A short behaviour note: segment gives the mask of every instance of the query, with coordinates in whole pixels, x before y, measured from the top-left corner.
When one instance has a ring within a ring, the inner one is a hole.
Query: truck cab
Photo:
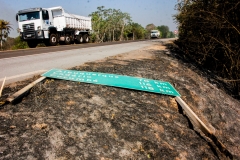
[[[48,8],[33,8],[21,10],[16,14],[16,19],[18,22],[18,31],[20,32],[20,36],[22,40],[27,42],[30,48],[35,48],[38,43],[43,43],[47,46],[54,46],[58,44],[67,44],[78,43],[89,42],[89,36],[92,29],[91,24],[91,17],[87,17],[66,13],[60,5],[56,7]]]
[[[151,38],[160,38],[160,31],[156,30],[151,30]]]
[[[49,39],[49,29],[52,25],[53,27],[53,19],[51,13],[50,15],[48,9],[40,8],[31,8],[29,9],[21,10],[17,13],[16,18],[16,19],[18,22],[18,31],[20,32],[20,36],[22,40],[27,41],[29,47],[36,47],[37,43],[42,42],[47,39]]]

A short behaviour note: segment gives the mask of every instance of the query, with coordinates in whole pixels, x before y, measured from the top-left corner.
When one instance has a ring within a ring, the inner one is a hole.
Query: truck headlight
[[[40,30],[41,30],[41,26],[38,26],[37,29]]]

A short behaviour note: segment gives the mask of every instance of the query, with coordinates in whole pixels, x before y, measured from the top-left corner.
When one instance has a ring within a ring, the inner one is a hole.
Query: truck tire
[[[56,46],[58,42],[57,40],[57,36],[55,34],[51,34],[50,36],[49,43],[51,46]]]
[[[29,48],[37,48],[35,47],[39,44],[35,41],[33,40],[31,41],[27,41],[27,45],[28,43]]]
[[[65,37],[65,44],[67,45],[71,44],[71,39],[69,35],[67,34]]]
[[[84,43],[88,43],[89,42],[89,38],[88,34],[84,34],[83,37],[83,41]]]
[[[83,38],[81,34],[77,36],[75,42],[77,44],[83,43]]]

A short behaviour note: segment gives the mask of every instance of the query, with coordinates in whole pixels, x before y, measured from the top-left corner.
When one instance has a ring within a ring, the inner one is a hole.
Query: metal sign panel
[[[67,80],[81,82],[89,83],[98,84],[117,87],[132,89],[163,94],[174,96],[181,96],[169,82],[160,81],[156,80],[141,78],[128,76],[113,74],[102,73],[98,72],[93,72],[79,71],[69,70],[53,69],[41,75],[41,76],[52,78]]]

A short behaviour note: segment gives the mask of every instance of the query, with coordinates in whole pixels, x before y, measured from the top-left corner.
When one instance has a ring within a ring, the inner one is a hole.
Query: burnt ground
[[[14,104],[5,104],[0,109],[0,159],[56,159],[60,160],[77,159],[99,159],[103,160],[118,159],[173,159],[177,160],[192,159],[226,159],[225,155],[219,150],[218,146],[194,126],[178,105],[173,97],[164,95],[98,85],[51,79],[47,79],[34,87],[26,94],[24,98]],[[235,159],[240,159],[240,102],[229,95],[215,83],[209,81],[208,77],[192,65],[176,59],[173,53],[168,52],[163,45],[160,44],[112,57],[99,61],[84,64],[84,65],[72,68],[76,70],[91,71],[126,75],[166,81],[170,82],[182,96],[181,97],[209,128],[215,129],[215,135],[226,147]],[[3,100],[39,77],[5,86],[0,102]]]

